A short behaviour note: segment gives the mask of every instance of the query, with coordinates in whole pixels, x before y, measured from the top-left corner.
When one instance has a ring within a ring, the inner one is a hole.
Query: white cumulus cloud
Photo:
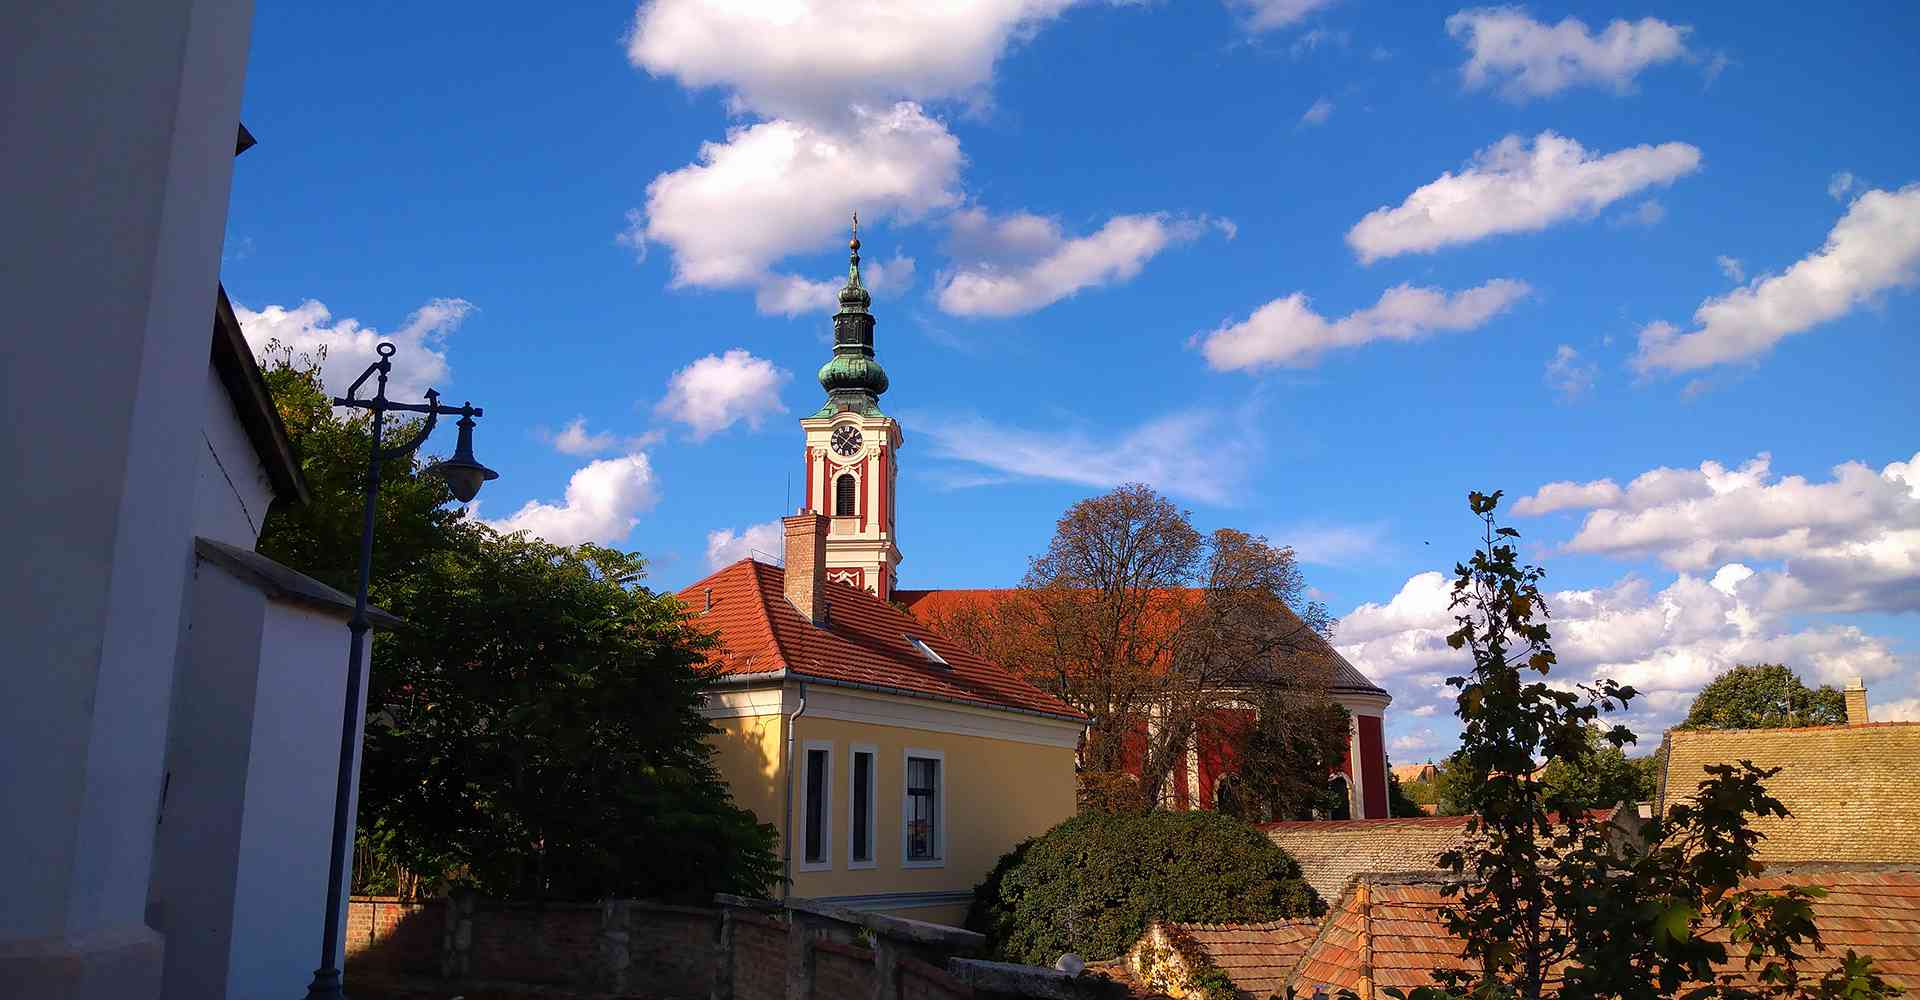
[[[643,452],[597,460],[577,470],[570,478],[562,502],[529,501],[509,517],[484,522],[502,532],[526,531],[556,545],[572,545],[588,542],[612,545],[624,540],[639,520],[639,516],[657,502],[657,489],[648,458]]]
[[[377,359],[376,347],[382,342],[391,342],[397,347],[387,391],[390,400],[419,402],[427,388],[443,388],[452,373],[446,356],[446,340],[474,309],[472,303],[460,298],[435,298],[409,315],[400,327],[388,334],[350,318],[335,320],[326,305],[312,298],[293,308],[273,304],[256,311],[234,302],[234,313],[250,346],[257,353],[263,352],[271,340],[293,351],[296,360],[303,354],[316,357],[325,349],[319,374],[328,392],[344,397],[349,386]],[[361,391],[363,397],[372,395],[377,383],[371,380]]]
[[[1598,480],[1587,483],[1577,483],[1568,481],[1554,482],[1541,487],[1535,494],[1516,500],[1512,509],[1515,514],[1521,516],[1539,515],[1566,509],[1585,509],[1619,502],[1624,494],[1612,480]]]
[[[706,542],[706,558],[709,568],[717,569],[744,558],[753,557],[776,561],[782,557],[784,542],[784,529],[781,521],[774,520],[749,526],[738,531],[731,529],[719,529],[708,532]]]
[[[869,0],[788,0],[770,3],[716,2],[710,0],[650,0],[639,7],[626,44],[632,65],[690,88],[719,87],[728,91],[735,108],[765,115],[816,119],[838,115],[852,104],[897,98],[917,100],[975,96],[990,85],[995,63],[1007,49],[1075,5],[1076,0],[974,0],[970,2],[874,3]]]
[[[1467,48],[1470,57],[1462,69],[1463,82],[1471,89],[1498,86],[1503,96],[1515,101],[1548,96],[1577,85],[1598,85],[1629,93],[1637,74],[1651,66],[1687,57],[1686,36],[1691,29],[1650,17],[1631,22],[1616,18],[1596,35],[1585,22],[1570,16],[1553,25],[1538,22],[1518,7],[1492,7],[1463,10],[1446,19],[1448,33]]]
[[[1592,217],[1607,206],[1656,185],[1665,185],[1700,168],[1701,154],[1696,147],[1680,142],[1637,146],[1602,155],[1589,152],[1578,141],[1543,131],[1530,144],[1518,135],[1510,135],[1480,152],[1459,173],[1447,172],[1415,191],[1398,207],[1382,207],[1366,215],[1347,233],[1347,242],[1363,263],[1411,252],[1427,252],[1500,234],[1538,231],[1563,220]]]
[[[1472,289],[1451,293],[1438,289],[1400,285],[1386,291],[1374,305],[1331,321],[1312,310],[1305,294],[1297,292],[1263,305],[1247,317],[1195,338],[1211,367],[1217,370],[1253,369],[1270,366],[1302,367],[1315,363],[1324,351],[1355,346],[1378,340],[1412,341],[1434,333],[1468,330],[1483,325],[1531,292],[1523,281],[1501,278]]]
[[[909,223],[958,202],[959,140],[916,104],[902,102],[880,111],[856,110],[845,124],[828,126],[778,119],[731,130],[724,142],[703,144],[699,162],[658,176],[648,187],[646,209],[634,214],[625,240],[639,248],[659,243],[672,249],[675,285],[714,288],[755,288],[763,311],[797,311],[793,297],[782,293],[790,278],[774,272],[774,263],[797,251],[821,249],[845,234],[852,212]],[[800,299],[810,307],[817,297]]]
[[[847,279],[841,276],[815,281],[789,274],[773,276],[756,291],[756,305],[761,313],[792,316],[807,312],[833,312],[838,308],[837,296]],[[861,264],[862,284],[875,297],[897,294],[912,284],[917,266],[916,259],[896,254],[888,260],[866,260]]]
[[[1092,235],[1068,238],[1055,221],[1023,212],[1003,220],[979,222],[976,216],[960,213],[958,227],[979,232],[956,236],[957,245],[980,240],[1001,252],[965,262],[943,279],[936,298],[942,310],[954,315],[1000,317],[1028,314],[1085,289],[1130,280],[1157,254],[1172,245],[1194,240],[1206,230],[1206,222],[1160,214],[1114,216]]]
[[[766,417],[785,413],[779,390],[792,376],[769,361],[737,348],[720,355],[706,355],[676,372],[669,380],[667,394],[655,406],[657,416],[687,425],[694,440],[702,440],[741,421],[758,430]]]
[[[1642,328],[1633,365],[1641,371],[1689,371],[1752,357],[1766,352],[1782,339],[1841,317],[1890,290],[1912,286],[1920,276],[1920,182],[1895,191],[1873,190],[1859,196],[1830,232],[1824,245],[1780,274],[1762,277],[1725,295],[1707,299],[1693,314],[1694,329],[1686,331],[1661,320]]]
[[[1695,693],[1716,675],[1738,663],[1785,662],[1814,682],[1843,683],[1853,677],[1886,678],[1901,675],[1904,663],[1886,640],[1851,626],[1797,627],[1700,577],[1685,573],[1659,591],[1633,575],[1601,588],[1547,593],[1554,645],[1560,661],[1552,676],[1559,681],[1610,679],[1634,686],[1642,692],[1625,721],[1649,742],[1681,716]],[[1452,578],[1435,571],[1413,575],[1387,603],[1363,603],[1342,618],[1336,646],[1351,662],[1406,703],[1427,703],[1437,696],[1436,681],[1471,670],[1471,659],[1444,641],[1457,626],[1448,605]]]

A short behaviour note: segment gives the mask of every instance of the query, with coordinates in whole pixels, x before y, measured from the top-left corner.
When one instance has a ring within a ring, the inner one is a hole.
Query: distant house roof
[[[905,696],[1020,712],[1079,722],[1086,717],[1071,706],[930,629],[927,624],[863,590],[841,583],[827,583],[828,625],[819,627],[806,620],[784,595],[784,569],[744,558],[679,591],[679,597],[695,616],[695,624],[719,634],[724,647],[709,658],[723,674],[742,677],[786,671],[789,675]],[[914,647],[913,638],[926,643],[945,663],[935,663]]]
[[[1191,954],[1196,953],[1226,974],[1236,988],[1253,997],[1263,998],[1276,994],[1284,995],[1286,978],[1296,963],[1316,938],[1321,927],[1317,919],[1227,924],[1173,923],[1166,925],[1177,947]]]
[[[959,612],[986,607],[1019,591],[1012,589],[948,589],[944,590],[895,590],[891,598],[923,621],[938,621]],[[1310,640],[1317,655],[1323,657],[1330,672],[1327,683],[1329,692],[1336,694],[1342,693],[1391,699],[1389,692],[1374,683],[1348,661],[1330,644],[1316,635]],[[1199,590],[1173,592],[1197,596]]]
[[[210,360],[232,403],[236,416],[273,484],[276,497],[291,503],[305,503],[309,497],[307,485],[263,374],[242,331],[224,287],[218,287],[213,323]],[[241,127],[242,151],[250,142],[251,136]]]
[[[1920,798],[1914,795],[1914,779],[1920,772],[1920,723],[1872,723],[1859,725],[1761,730],[1671,730],[1666,737],[1666,764],[1660,780],[1658,814],[1664,814],[1668,805],[1690,797],[1710,764],[1730,764],[1749,759],[1758,767],[1782,769],[1765,787],[1785,805],[1791,816],[1757,818],[1752,825],[1767,836],[1759,846],[1760,859],[1770,862],[1832,861],[1895,862],[1920,860]]]
[[[1430,779],[1437,775],[1438,767],[1430,762],[1426,763],[1398,765],[1391,768],[1394,777],[1402,783],[1414,783]]]
[[[1374,987],[1407,989],[1432,983],[1435,970],[1468,968],[1459,940],[1446,927],[1443,910],[1458,904],[1445,895],[1446,875],[1411,873],[1357,878],[1328,916],[1321,931],[1300,958],[1286,982],[1296,996],[1311,996],[1316,987],[1326,987],[1329,995],[1343,989],[1359,990],[1369,956]],[[1920,987],[1920,861],[1909,865],[1822,865],[1778,867],[1742,884],[1749,888],[1776,890],[1792,885],[1816,887],[1827,892],[1811,905],[1825,951],[1808,950],[1799,963],[1800,973],[1816,979],[1836,967],[1849,949],[1872,957],[1881,975],[1908,990]],[[1743,975],[1745,962],[1737,957],[1717,970],[1721,974]],[[1724,932],[1714,929],[1708,936],[1725,940]],[[1744,985],[1758,986],[1757,977]]]
[[[1437,869],[1439,854],[1460,844],[1466,836],[1467,816],[1430,816],[1426,817],[1327,821],[1292,821],[1264,824],[1261,829],[1301,865],[1304,880],[1330,905],[1339,900],[1353,878],[1361,873],[1430,872]]]

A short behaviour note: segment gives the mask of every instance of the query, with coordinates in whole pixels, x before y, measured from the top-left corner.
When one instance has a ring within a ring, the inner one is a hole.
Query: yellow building
[[[722,684],[709,699],[707,713],[719,729],[717,762],[737,802],[779,828],[793,896],[940,923],[959,924],[975,887],[1005,852],[1074,814],[1075,747],[1086,720],[1069,707],[931,631],[915,619],[861,589],[827,580],[823,558],[829,519],[811,514],[787,518],[787,568],[744,559],[680,592],[692,615],[720,636]]]

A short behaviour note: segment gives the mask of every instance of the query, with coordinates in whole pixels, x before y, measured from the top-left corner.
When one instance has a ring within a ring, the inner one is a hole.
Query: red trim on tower
[[[886,566],[882,564],[876,568],[876,583],[875,594],[882,600],[889,600],[889,580]]]
[[[875,492],[876,510],[875,519],[884,529],[887,525],[885,513],[889,492],[886,480],[886,456],[884,448],[876,448],[874,458],[876,479],[874,488]]]
[[[806,453],[805,464],[806,480],[803,509],[810,511],[814,510],[814,502],[813,485],[814,481],[813,458],[813,450],[810,446],[805,449]]]
[[[1382,723],[1381,716],[1359,715],[1357,719],[1359,738],[1360,765],[1363,787],[1365,818],[1386,818],[1389,814]]]
[[[861,490],[859,505],[859,527],[863,533],[866,529],[870,503],[872,458],[862,459],[860,464],[861,468],[860,486]]]

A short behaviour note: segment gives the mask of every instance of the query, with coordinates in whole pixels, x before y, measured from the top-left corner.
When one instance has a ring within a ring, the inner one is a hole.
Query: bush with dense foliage
[[[1764,664],[1738,665],[1716,677],[1697,694],[1681,727],[1691,729],[1747,729],[1839,725],[1847,723],[1844,693],[1826,685],[1811,689],[1787,665]]]
[[[986,935],[993,953],[1004,960],[1049,965],[1067,951],[1100,961],[1120,954],[1139,938],[1152,920],[1216,922],[1268,920],[1310,915],[1319,903],[1294,860],[1252,825],[1218,813],[1157,811],[1143,814],[1086,813],[1069,820],[1006,854],[976,891],[966,926]]]

